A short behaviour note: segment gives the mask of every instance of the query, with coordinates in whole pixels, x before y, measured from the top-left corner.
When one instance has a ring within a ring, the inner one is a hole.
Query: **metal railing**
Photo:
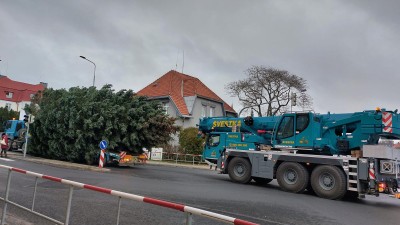
[[[73,181],[41,174],[0,164],[0,169],[8,169],[7,179],[4,199],[0,197],[0,200],[4,201],[4,205],[0,224],[5,225],[6,221],[8,203],[12,205],[55,223],[55,224],[68,225],[70,221],[72,199],[74,188],[81,188],[106,194],[109,194],[118,197],[118,209],[116,221],[116,224],[119,225],[120,219],[121,201],[124,199],[147,203],[155,205],[180,211],[186,214],[186,225],[191,225],[193,222],[192,216],[196,215],[231,224],[244,225],[255,225],[255,223],[204,210],[184,205],[156,199],[123,192]],[[55,219],[35,211],[35,202],[38,183],[38,179],[43,179],[61,183],[69,186],[69,193],[67,206],[64,223]],[[35,181],[32,204],[30,209],[9,200],[9,195],[12,173],[12,172],[16,172],[30,176],[35,177]]]
[[[176,164],[181,163],[189,163],[193,165],[198,164],[196,165],[205,164],[207,163],[203,160],[203,156],[201,155],[189,154],[177,153],[163,152],[161,153],[154,153],[158,155],[154,156],[152,156],[151,155],[150,160],[159,161],[164,161],[175,162]]]
[[[171,153],[163,152],[162,155],[162,161],[169,161],[177,163],[191,163],[192,165],[199,164],[205,164],[205,162],[202,157],[202,155],[189,154],[175,153]]]

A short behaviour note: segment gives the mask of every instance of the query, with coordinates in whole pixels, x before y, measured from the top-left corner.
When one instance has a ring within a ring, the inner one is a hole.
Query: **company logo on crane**
[[[241,121],[239,120],[226,120],[224,121],[214,121],[212,126],[213,128],[216,127],[235,127],[233,126],[240,127],[241,125]]]

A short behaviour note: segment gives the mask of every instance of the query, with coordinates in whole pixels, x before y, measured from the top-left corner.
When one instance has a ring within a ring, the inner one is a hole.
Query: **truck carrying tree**
[[[23,149],[25,143],[27,130],[26,123],[24,120],[7,120],[4,125],[4,133],[6,133],[9,140],[9,149],[10,151],[14,150]]]
[[[31,125],[31,136],[29,146],[29,154],[55,159],[81,163],[91,163],[98,158],[100,141],[107,140],[108,144],[107,150],[112,150],[118,155],[123,152],[133,155],[142,154],[142,148],[148,148],[168,142],[177,129],[174,125],[174,119],[165,115],[157,102],[147,100],[147,98],[135,95],[131,90],[122,90],[115,93],[110,84],[98,90],[94,87],[86,88],[73,87],[68,90],[63,89],[55,90],[50,88],[35,96],[31,104],[25,111],[35,115],[35,121]],[[112,158],[112,162],[122,160]]]
[[[262,183],[267,183],[276,178],[281,188],[287,191],[299,193],[307,189],[313,189],[318,196],[331,199],[341,199],[347,192],[358,193],[361,198],[367,194],[377,195],[382,192],[396,195],[400,174],[399,162],[400,154],[398,147],[400,140],[400,117],[396,110],[392,111],[377,108],[376,110],[368,110],[361,112],[337,114],[319,114],[311,112],[291,113],[286,113],[280,116],[235,118],[204,118],[200,120],[198,131],[208,136],[202,156],[211,164],[216,164],[222,172],[228,174],[232,180],[242,183],[247,183],[253,180]]]

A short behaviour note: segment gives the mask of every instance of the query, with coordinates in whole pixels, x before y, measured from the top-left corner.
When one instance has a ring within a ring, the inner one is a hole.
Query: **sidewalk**
[[[92,171],[107,172],[111,170],[107,168],[100,168],[95,165],[88,165],[68,162],[43,158],[31,156],[27,154],[24,158],[22,152],[14,152],[8,151],[7,154],[10,159],[15,159],[28,161],[46,165],[48,165],[65,168],[70,168],[82,170],[88,170]],[[153,165],[157,165],[175,167],[187,168],[198,169],[209,169],[209,166],[205,164],[193,164],[195,165],[189,164],[176,163],[173,161],[168,162],[164,161],[161,161],[149,160],[144,164],[136,165],[133,167],[138,166]]]
[[[33,162],[41,164],[48,165],[65,168],[70,168],[82,170],[98,171],[101,172],[110,171],[110,169],[104,168],[99,168],[98,166],[92,165],[88,165],[75,163],[63,161],[48,159],[37,157],[31,156],[27,154],[26,153],[26,157],[23,157],[23,153],[21,152],[14,152],[8,151],[7,154],[9,159],[15,159]]]
[[[4,224],[9,225],[34,225],[33,223],[29,222],[22,218],[18,217],[18,216],[7,212],[6,221],[5,219],[6,223]],[[0,207],[0,212],[2,212],[2,207]],[[1,219],[0,217],[0,221],[1,223]]]

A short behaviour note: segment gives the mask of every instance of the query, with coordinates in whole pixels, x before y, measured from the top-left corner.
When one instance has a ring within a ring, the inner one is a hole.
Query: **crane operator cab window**
[[[284,139],[290,137],[292,137],[294,134],[294,117],[292,116],[287,116],[283,118],[278,128],[277,137],[277,139]]]
[[[296,117],[296,134],[298,134],[305,130],[308,127],[309,123],[309,115],[307,114],[298,114]]]
[[[207,142],[209,147],[211,147],[218,146],[220,142],[220,135],[218,134],[211,134],[210,136],[209,134],[208,140]]]

